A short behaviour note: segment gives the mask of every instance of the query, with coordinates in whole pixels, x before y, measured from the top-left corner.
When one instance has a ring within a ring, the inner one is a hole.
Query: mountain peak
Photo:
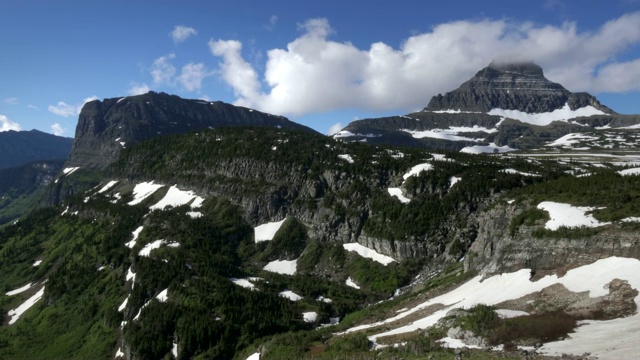
[[[459,88],[445,94],[434,96],[424,111],[455,111],[487,113],[494,109],[513,110],[531,114],[552,112],[563,108],[567,105],[573,110],[587,106],[591,106],[606,113],[612,113],[611,109],[601,105],[593,96],[585,93],[572,93],[561,85],[545,78],[542,68],[533,62],[494,61],[488,66],[476,73],[474,77],[463,83]]]
[[[489,68],[503,72],[512,73],[530,76],[537,76],[544,77],[542,68],[538,65],[532,62],[523,61],[521,62],[516,62],[500,61],[494,60],[489,64],[488,68]]]

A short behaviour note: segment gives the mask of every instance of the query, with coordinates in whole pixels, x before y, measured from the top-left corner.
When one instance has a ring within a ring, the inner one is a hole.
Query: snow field
[[[583,226],[590,227],[596,227],[610,224],[610,222],[600,222],[591,215],[585,213],[597,209],[594,207],[576,207],[569,204],[558,203],[549,201],[546,201],[538,204],[537,208],[547,211],[551,219],[545,224],[545,228],[551,230],[556,230],[562,226],[569,227],[579,227]]]
[[[254,228],[255,238],[256,243],[263,241],[268,241],[272,240],[275,235],[280,228],[283,224],[285,222],[286,218],[278,222],[271,222],[260,225]]]
[[[374,250],[368,248],[357,243],[344,243],[343,248],[348,251],[356,252],[360,256],[367,258],[382,264],[386,266],[391,263],[396,261],[396,260],[388,256],[380,254]]]
[[[506,110],[498,108],[495,108],[488,112],[488,115],[494,115],[518,120],[525,123],[542,126],[549,125],[552,121],[567,120],[579,117],[586,117],[594,115],[603,115],[605,113],[589,105],[572,111],[567,103],[563,108],[544,113],[525,113],[518,110]]]
[[[45,288],[44,285],[41,289],[28,299],[15,309],[9,310],[7,315],[11,317],[8,324],[11,325],[15,323],[20,317],[23,314],[40,300],[44,294]]]
[[[565,135],[546,145],[544,145],[549,147],[556,146],[566,146],[571,147],[571,145],[575,144],[583,140],[591,141],[598,140],[599,138],[583,134],[575,133],[572,133]]]
[[[270,262],[263,268],[263,270],[281,274],[290,275],[294,275],[297,271],[297,259],[292,261],[284,260],[278,260]]]
[[[412,135],[412,137],[417,139],[424,138],[430,138],[441,139],[451,141],[471,141],[476,142],[483,141],[483,138],[478,139],[474,139],[458,135],[459,131],[455,131],[450,129],[435,129],[422,131],[418,131],[406,129],[400,129],[400,131],[406,132]]]
[[[507,300],[513,300],[555,284],[563,284],[569,291],[576,292],[588,291],[590,297],[598,297],[608,294],[607,284],[616,278],[629,281],[632,288],[640,290],[640,260],[628,258],[610,257],[569,271],[561,279],[554,275],[549,275],[535,282],[529,281],[530,269],[523,269],[516,272],[492,276],[481,281],[483,276],[477,276],[448,293],[435,297],[393,317],[376,323],[357,326],[347,330],[347,333],[370,328],[394,322],[435,304],[444,304],[445,308],[409,324],[387,331],[370,336],[370,340],[375,341],[379,337],[410,332],[432,326],[450,310],[454,308],[469,308],[478,304],[494,305]],[[580,354],[586,352],[597,353],[600,358],[630,358],[629,354],[637,354],[640,350],[640,344],[637,340],[637,334],[640,330],[640,315],[636,314],[630,317],[603,321],[588,321],[571,335],[571,339],[562,342],[546,344],[542,349],[550,353],[558,353],[562,352]],[[640,304],[640,298],[638,295],[635,299],[636,304]],[[507,316],[516,313],[503,311]],[[614,352],[607,354],[614,349],[619,349],[619,353]]]

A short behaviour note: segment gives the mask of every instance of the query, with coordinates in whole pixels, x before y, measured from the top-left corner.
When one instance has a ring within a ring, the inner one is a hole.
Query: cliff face
[[[478,236],[469,249],[465,261],[465,269],[477,271],[488,275],[514,271],[524,268],[530,268],[534,279],[550,274],[562,274],[570,269],[593,263],[597,260],[613,256],[626,257],[640,259],[640,237],[634,232],[616,225],[611,225],[592,235],[575,238],[549,238],[533,236],[533,230],[544,225],[544,221],[540,220],[533,226],[521,226],[515,233],[511,233],[510,226],[514,218],[524,210],[522,206],[506,204],[497,206],[473,216],[473,222],[478,223]]]
[[[160,93],[150,92],[143,95],[92,101],[85,104],[79,116],[75,139],[66,167],[85,167],[102,169],[112,162],[123,148],[156,136],[178,134],[196,130],[226,126],[263,126],[316,132],[311,129],[293,122],[281,116],[276,116],[220,102],[212,102],[183,99],[177,96]]]

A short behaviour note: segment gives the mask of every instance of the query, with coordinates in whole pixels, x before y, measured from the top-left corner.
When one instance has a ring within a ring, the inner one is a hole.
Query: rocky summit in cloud
[[[640,123],[640,116],[619,114],[601,103],[593,96],[584,92],[573,93],[561,85],[546,78],[541,67],[531,62],[498,62],[494,61],[455,90],[434,96],[426,107],[421,111],[405,115],[355,121],[333,136],[347,140],[355,140],[373,143],[474,152],[502,152],[539,147],[571,133],[579,133],[617,128],[621,131]]]

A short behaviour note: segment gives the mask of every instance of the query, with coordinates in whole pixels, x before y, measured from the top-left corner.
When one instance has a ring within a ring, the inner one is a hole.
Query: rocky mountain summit
[[[120,150],[126,147],[156,136],[178,134],[201,129],[229,126],[264,126],[316,132],[309,128],[293,122],[283,117],[268,114],[242,107],[238,107],[218,101],[214,102],[186,99],[164,93],[149,92],[142,95],[91,101],[85,104],[79,116],[74,144],[66,167],[77,167],[104,168],[115,159]]]
[[[589,93],[573,93],[562,86],[545,78],[541,67],[532,63],[505,63],[493,62],[455,90],[434,96],[426,107],[421,111],[405,115],[361,120],[352,122],[334,137],[352,141],[365,141],[370,143],[417,147],[431,149],[437,148],[475,153],[484,152],[504,152],[548,146],[564,136],[571,134],[588,133],[594,139],[606,140],[606,136],[617,136],[628,137],[630,131],[640,124],[640,116],[619,114],[602,104]],[[617,133],[605,135],[605,130]],[[611,149],[611,143],[603,147]]]
[[[489,66],[481,70],[472,78],[464,83],[457,89],[443,95],[439,94],[433,97],[424,111],[440,111],[455,110],[471,112],[489,112],[494,109],[516,110],[527,113],[544,113],[560,109],[567,105],[573,110],[589,106],[608,114],[615,113],[610,109],[604,106],[594,97],[587,93],[572,93],[561,85],[545,78],[541,67],[533,63],[508,63],[492,62]]]

